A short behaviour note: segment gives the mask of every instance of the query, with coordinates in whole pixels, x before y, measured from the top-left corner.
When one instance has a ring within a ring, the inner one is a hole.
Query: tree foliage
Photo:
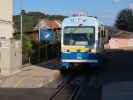
[[[115,24],[115,26],[119,29],[127,31],[133,32],[133,10],[129,9],[125,9],[123,10],[118,14]]]
[[[22,10],[23,18],[23,32],[28,32],[33,30],[33,26],[34,28],[38,23],[40,19],[44,19],[57,20],[62,20],[66,17],[65,16],[59,15],[47,15],[43,13],[39,12],[27,12],[24,10]],[[16,31],[16,32],[20,32],[20,15],[15,15],[13,18],[14,23],[14,27]]]
[[[23,46],[22,44],[23,54],[24,54],[28,56],[30,56],[32,54],[33,50],[32,51],[33,45],[33,41],[31,37],[27,35],[23,34],[23,39],[22,37],[23,44],[22,42]],[[15,39],[19,39],[20,41],[20,37],[21,37],[19,32],[17,33],[15,33],[14,36]]]

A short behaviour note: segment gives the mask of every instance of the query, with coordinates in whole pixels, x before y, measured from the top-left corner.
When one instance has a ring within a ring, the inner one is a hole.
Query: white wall
[[[13,18],[12,20],[13,14],[12,16],[13,12],[13,7],[12,9],[13,4],[13,0],[0,0],[0,71],[2,75],[8,75],[18,72],[22,64],[22,54],[21,41],[16,40],[12,39],[12,35],[14,31],[13,30]]]
[[[14,32],[13,29],[12,20],[13,6],[13,1],[11,0],[0,0],[0,37],[11,38],[12,38],[12,33]]]
[[[22,51],[21,46],[21,42],[20,40],[8,39],[6,40],[5,38],[4,40],[0,40],[1,44],[0,51],[0,70],[2,75],[10,75],[18,72],[22,66],[22,55],[21,51],[22,53],[21,49]]]
[[[109,47],[112,49],[120,49],[124,48],[133,47],[133,39],[132,38],[130,39],[126,38],[128,39],[116,38],[111,38],[111,40],[109,42]]]
[[[13,7],[12,3],[13,5],[12,0],[0,0],[0,20],[4,20],[12,22],[12,11],[13,13],[12,9],[13,11],[12,5]]]

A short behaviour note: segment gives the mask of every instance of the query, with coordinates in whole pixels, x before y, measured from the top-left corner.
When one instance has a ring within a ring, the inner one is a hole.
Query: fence
[[[60,43],[59,42],[52,44],[50,44],[46,42],[43,43],[42,43],[39,45],[33,46],[32,50],[33,52],[29,55],[23,53],[23,64],[25,64],[30,63],[35,64],[48,60],[52,59],[57,58],[59,57],[60,49]]]

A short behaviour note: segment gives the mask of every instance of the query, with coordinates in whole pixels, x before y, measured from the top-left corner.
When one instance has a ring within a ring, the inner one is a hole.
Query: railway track
[[[85,79],[85,77],[78,76],[80,77],[74,76],[67,76],[67,78],[66,78],[61,82],[60,83],[58,86],[58,87],[56,91],[49,99],[50,100],[76,100],[76,99],[80,93],[81,87],[82,89],[82,84],[84,83]]]

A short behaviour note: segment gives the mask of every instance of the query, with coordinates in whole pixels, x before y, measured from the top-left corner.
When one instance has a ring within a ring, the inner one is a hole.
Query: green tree
[[[115,24],[115,26],[119,29],[127,31],[133,32],[133,10],[129,9],[125,9],[121,11],[120,12],[117,17]]]
[[[32,56],[31,55],[33,51],[32,52],[33,43],[31,42],[33,42],[32,38],[26,35],[23,35],[23,48],[22,46],[23,50],[23,53],[28,56]]]

